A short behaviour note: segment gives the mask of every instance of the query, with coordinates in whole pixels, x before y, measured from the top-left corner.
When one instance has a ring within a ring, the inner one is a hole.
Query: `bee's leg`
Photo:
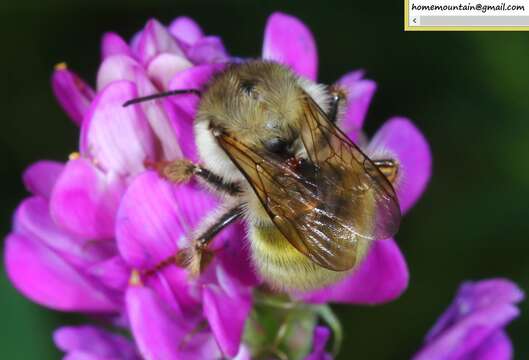
[[[238,195],[241,191],[238,185],[234,183],[225,183],[221,177],[202,166],[194,163],[187,159],[178,159],[171,162],[165,162],[156,164],[152,167],[156,169],[161,176],[172,182],[180,183],[189,181],[193,176],[197,176],[218,191],[230,195]]]
[[[331,97],[330,103],[330,107],[328,113],[328,117],[331,122],[336,123],[338,115],[340,112],[340,107],[346,97],[345,92],[339,87],[334,85],[329,88],[329,92]]]
[[[238,204],[223,213],[209,226],[203,231],[200,234],[194,241],[195,248],[201,250],[206,249],[213,237],[215,236],[222,230],[243,215],[243,204]]]
[[[195,238],[189,248],[182,250],[182,257],[186,258],[185,265],[193,276],[198,276],[207,265],[208,265],[212,258],[212,252],[208,251],[208,247],[214,237],[226,227],[241,217],[243,213],[243,206],[239,204],[222,213],[212,224],[198,234],[201,234]]]
[[[241,193],[241,187],[236,183],[228,183],[223,180],[223,178],[204,167],[203,166],[195,165],[195,169],[194,174],[217,190],[221,192],[225,193],[229,195],[235,196]]]
[[[393,184],[394,184],[397,178],[399,170],[399,165],[397,161],[392,159],[383,159],[381,160],[374,160],[373,162],[386,178]]]
[[[147,166],[157,171],[161,177],[165,178],[171,182],[178,183],[184,183],[188,181],[192,178],[195,173],[195,169],[196,165],[191,161],[187,159],[183,158],[172,161],[163,161],[151,164],[152,163],[148,163]]]
[[[179,250],[178,253],[158,263],[155,267],[144,272],[144,276],[149,276],[170,265],[174,265],[188,268],[193,275],[198,275],[210,262],[213,254],[207,249],[210,243],[216,235],[243,215],[243,206],[239,204],[230,208],[215,219],[215,221],[208,226],[196,236],[189,247]]]

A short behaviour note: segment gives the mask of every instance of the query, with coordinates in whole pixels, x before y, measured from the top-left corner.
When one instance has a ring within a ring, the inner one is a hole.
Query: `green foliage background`
[[[12,211],[26,194],[19,176],[27,165],[41,158],[64,160],[77,146],[77,130],[57,105],[50,90],[49,78],[54,64],[63,60],[93,84],[99,59],[99,40],[104,31],[113,30],[128,38],[152,16],[166,23],[180,14],[190,15],[202,24],[207,33],[221,35],[231,53],[243,56],[259,56],[265,20],[271,12],[281,10],[298,16],[314,31],[319,49],[321,82],[330,83],[352,69],[365,68],[368,76],[378,82],[379,88],[368,115],[367,131],[370,135],[391,115],[404,115],[413,119],[430,141],[434,157],[433,177],[426,194],[405,219],[397,239],[408,261],[411,277],[409,289],[401,299],[390,304],[373,307],[335,306],[345,328],[345,341],[341,359],[406,359],[420,346],[425,333],[448,304],[462,280],[499,276],[512,278],[524,289],[529,290],[529,159],[529,33],[453,32],[403,33],[403,1],[354,2],[350,1],[139,1],[42,1],[20,0],[0,4],[0,23],[2,27],[2,73],[0,127],[1,181],[0,232],[2,236],[10,230]],[[80,322],[78,317],[46,310],[28,301],[11,287],[2,268],[0,283],[0,355],[6,359],[54,359],[60,356],[51,341],[51,332],[61,324]],[[522,316],[509,327],[518,359],[529,358],[529,307],[527,302],[522,305]]]

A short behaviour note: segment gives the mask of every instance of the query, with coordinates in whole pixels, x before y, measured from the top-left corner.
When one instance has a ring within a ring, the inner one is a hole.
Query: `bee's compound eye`
[[[288,153],[290,142],[280,138],[273,138],[264,142],[265,149],[272,153],[277,154],[283,154]]]

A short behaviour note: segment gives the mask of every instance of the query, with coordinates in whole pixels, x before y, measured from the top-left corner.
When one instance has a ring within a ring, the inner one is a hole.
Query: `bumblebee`
[[[182,182],[196,176],[225,198],[224,211],[193,239],[191,247],[175,257],[175,261],[200,272],[210,240],[226,226],[242,218],[247,224],[252,261],[258,274],[274,289],[282,291],[304,291],[322,287],[338,281],[355,269],[365,256],[372,241],[390,238],[398,231],[401,214],[396,194],[392,184],[398,171],[398,163],[392,159],[372,160],[339,129],[338,122],[346,98],[342,90],[315,83],[298,76],[280,63],[256,60],[230,66],[213,77],[203,90],[179,90],[171,93],[196,92],[201,98],[194,124],[194,131],[201,163],[195,164],[184,158],[165,164],[161,172],[169,181]]]

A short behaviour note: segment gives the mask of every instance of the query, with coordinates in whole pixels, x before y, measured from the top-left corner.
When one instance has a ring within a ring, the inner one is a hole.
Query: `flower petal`
[[[137,345],[145,359],[162,359],[166,360],[177,359],[181,360],[208,359],[222,357],[210,333],[197,330],[198,324],[177,316],[168,306],[157,297],[156,293],[146,287],[132,286],[126,292],[126,305],[133,335]]]
[[[156,292],[160,299],[166,304],[179,316],[196,319],[197,316],[201,316],[200,312],[201,308],[201,290],[197,281],[190,278],[188,270],[184,268],[173,265],[158,270],[145,278],[144,277],[145,285]]]
[[[336,302],[341,303],[364,304],[373,304],[384,303],[393,300],[402,294],[407,287],[409,278],[409,272],[404,258],[399,248],[393,239],[385,239],[387,240],[374,241],[366,257],[355,272],[336,284],[311,292],[301,295],[303,300],[314,303]]]
[[[244,227],[241,223],[237,223],[230,226],[230,233],[225,235],[226,240],[220,247],[221,250],[218,253],[218,257],[223,268],[229,276],[235,278],[239,282],[245,286],[256,286],[261,282],[257,276],[251,261],[251,256],[249,252],[249,248],[245,234],[246,234]]]
[[[147,68],[147,73],[150,79],[160,88],[166,90],[169,88],[170,81],[175,74],[193,66],[193,64],[183,56],[169,53],[161,53],[151,60]]]
[[[53,337],[55,343],[58,348],[67,353],[72,352],[94,356],[99,359],[106,358],[117,358],[125,360],[132,359],[140,359],[132,342],[121,336],[91,325],[83,325],[81,326],[65,326],[58,329],[54,332]]]
[[[245,344],[241,344],[239,351],[235,357],[234,356],[233,360],[252,360],[250,351],[248,348]]]
[[[431,341],[453,324],[472,312],[498,304],[517,303],[523,299],[524,295],[520,288],[513,282],[506,279],[497,278],[495,279],[490,279],[473,282],[466,282],[461,285],[453,302],[445,312],[440,317],[436,323],[428,333],[426,337],[426,341]]]
[[[269,17],[266,26],[263,45],[263,51],[262,55],[264,59],[274,60],[282,63],[290,67],[298,74],[316,81],[318,61],[316,45],[312,34],[308,28],[297,18],[282,13],[276,12]]]
[[[499,303],[517,303],[524,299],[524,293],[517,285],[508,279],[496,278],[473,282],[466,282],[461,285],[457,297],[461,300],[471,303],[472,309],[480,309]]]
[[[376,84],[373,80],[363,79],[363,71],[355,71],[345,75],[336,83],[346,91],[347,98],[346,100],[347,104],[345,114],[340,126],[342,129],[353,141],[357,139],[363,126],[364,121],[372,98],[376,90]]]
[[[452,304],[436,323],[425,339],[426,346],[414,357],[415,360],[430,359],[478,359],[487,358],[484,354],[495,354],[494,359],[509,358],[512,351],[510,341],[504,333],[502,328],[518,315],[519,311],[514,304],[522,300],[524,296],[523,292],[511,281],[504,279],[492,279],[480,281],[464,283],[460,288]]]
[[[399,175],[396,182],[396,189],[400,204],[403,213],[410,209],[418,199],[425,189],[431,174],[431,152],[427,141],[420,131],[414,125],[411,121],[405,118],[396,117],[387,121],[377,132],[369,144],[367,152],[374,159],[381,159],[389,157],[396,158],[399,164]]]
[[[203,34],[202,30],[198,24],[194,20],[190,18],[185,16],[181,16],[173,20],[169,26],[169,32],[177,39],[190,45],[192,45],[202,38]]]
[[[92,105],[81,130],[81,152],[94,160],[106,171],[113,171],[121,175],[133,175],[145,169],[144,164],[146,160],[156,160],[156,153],[154,137],[148,122],[140,107],[136,105],[123,107],[123,103],[138,96],[136,86],[128,81],[115,81],[110,84],[98,94]]]
[[[194,118],[191,116],[179,106],[171,102],[164,102],[165,109],[167,109],[166,113],[169,116],[173,131],[172,135],[173,135],[172,139],[176,141],[181,155],[173,155],[172,158],[169,154],[164,157],[167,160],[173,160],[180,157],[183,157],[195,162],[199,161],[193,128],[193,122]],[[166,133],[165,137],[169,137],[169,133]]]
[[[182,157],[184,149],[180,148],[179,140],[180,136],[189,137],[192,131],[183,134],[181,133],[182,123],[192,122],[192,120],[188,120],[184,113],[182,115],[180,109],[176,109],[173,103],[168,99],[156,99],[158,100],[147,101],[139,104],[145,115],[155,135],[161,149],[160,160],[173,160]],[[138,76],[137,81],[138,91],[140,96],[145,96],[158,92],[147,77]]]
[[[85,240],[67,233],[58,228],[50,216],[47,200],[39,196],[25,199],[16,210],[14,220],[14,231],[17,233],[40,242],[51,249],[71,264],[82,267],[96,263],[104,259],[112,254],[113,250],[112,244],[103,244],[95,243],[91,244]]]
[[[127,263],[135,268],[147,269],[152,267],[162,260],[175,254],[178,249],[186,246],[188,238],[200,220],[216,203],[212,197],[201,189],[192,184],[173,185],[161,178],[154,171],[148,171],[135,178],[129,187],[122,201],[118,214],[116,233],[119,250]]]
[[[249,289],[236,284],[236,279],[232,278],[223,271],[221,267],[217,267],[217,274],[220,285],[210,284],[205,285],[203,291],[203,307],[204,313],[223,353],[231,357],[235,356],[239,350],[243,328],[252,306],[251,295]]]
[[[206,65],[198,65],[180,72],[176,74],[171,80],[168,88],[172,90],[187,89],[195,89],[202,90],[205,84],[211,79],[214,74],[223,69],[225,65],[221,64],[210,64]],[[199,100],[196,95],[191,94],[189,95],[180,95],[172,97],[170,99],[194,119],[196,112]]]
[[[142,74],[143,70],[139,63],[131,57],[121,54],[117,54],[109,56],[103,60],[98,70],[97,77],[97,89],[100,90],[104,88],[112,82],[122,80],[128,80],[135,83],[138,74]]]
[[[63,311],[86,312],[112,312],[120,310],[118,305],[109,299],[106,293],[87,278],[80,273],[70,264],[41,242],[28,236],[12,234],[6,238],[5,255],[6,272],[16,288],[33,301],[47,307]]]
[[[473,359],[480,360],[508,360],[512,359],[512,353],[513,353],[511,341],[505,331],[497,331],[491,335],[467,358],[473,360]]]
[[[184,157],[197,162],[198,158],[193,129],[193,121],[195,117],[198,105],[199,99],[195,94],[184,95],[186,94],[179,94],[168,99],[176,105],[171,112],[168,112],[172,118],[171,123],[172,123],[182,152]],[[209,64],[207,65],[200,65],[192,67],[177,73],[170,81],[169,88],[173,90],[186,89],[195,89],[202,90],[204,85],[210,80],[213,75],[224,68],[225,64]]]
[[[114,235],[115,219],[120,200],[126,188],[124,181],[113,173],[105,173],[98,169],[86,159],[80,158],[68,162],[64,170],[58,180],[53,192],[50,203],[50,210],[53,218],[60,226],[75,235],[93,240],[113,239]]]
[[[79,77],[73,72],[68,69],[65,64],[59,64],[56,67],[51,79],[51,83],[54,94],[59,103],[68,115],[77,125],[81,125],[83,121],[83,118],[89,107],[95,95],[93,90]]]
[[[23,173],[23,181],[26,189],[35,195],[39,195],[44,197],[49,198],[57,180],[64,168],[64,164],[55,161],[43,160],[30,165]]]
[[[171,53],[179,55],[184,55],[176,41],[165,27],[155,19],[151,19],[147,23],[138,40],[138,49],[137,55],[143,65],[146,66],[153,58],[162,53]]]
[[[110,289],[124,291],[127,286],[130,275],[130,270],[120,256],[115,256],[111,258],[95,264],[86,269],[88,273]]]
[[[428,343],[420,352],[413,357],[414,360],[435,360],[462,359],[465,355],[469,355],[484,345],[487,340],[499,329],[505,326],[513,319],[518,316],[519,310],[514,306],[510,304],[495,304],[495,305],[476,311],[450,327],[444,332],[436,338]]]
[[[313,345],[313,349],[311,353],[304,360],[332,360],[332,356],[328,353],[325,350],[326,345],[330,337],[330,331],[327,327],[323,326],[316,326],[314,330]]]
[[[159,99],[157,100],[147,101],[136,105],[143,111],[155,135],[163,153],[162,158],[166,160],[172,160],[182,156],[182,151],[178,143],[178,137],[181,125],[179,124],[182,120],[180,116],[180,111],[174,109],[171,102],[167,99]],[[98,75],[98,87],[105,86],[110,83],[119,80],[128,80],[136,84],[137,88],[137,96],[146,96],[159,92],[140,65],[134,60],[129,57],[117,55],[118,56],[112,56],[105,60],[101,66]],[[165,74],[166,77],[171,74]],[[179,57],[176,55],[169,55],[174,56]]]
[[[103,60],[111,56],[118,55],[124,55],[132,57],[132,52],[128,44],[117,34],[113,32],[108,32],[103,35],[101,46],[102,58]]]
[[[96,355],[89,354],[85,352],[79,351],[75,351],[67,354],[61,359],[64,360],[101,360],[101,357],[100,357]]]
[[[224,63],[229,61],[229,56],[220,38],[216,36],[206,36],[208,37],[203,37],[195,42],[194,45],[189,48],[186,53],[188,57],[193,63],[198,64],[205,64]]]
[[[143,29],[141,30],[136,32],[131,38],[129,42],[129,45],[131,49],[135,59],[138,59],[139,47],[140,40],[142,37]]]

